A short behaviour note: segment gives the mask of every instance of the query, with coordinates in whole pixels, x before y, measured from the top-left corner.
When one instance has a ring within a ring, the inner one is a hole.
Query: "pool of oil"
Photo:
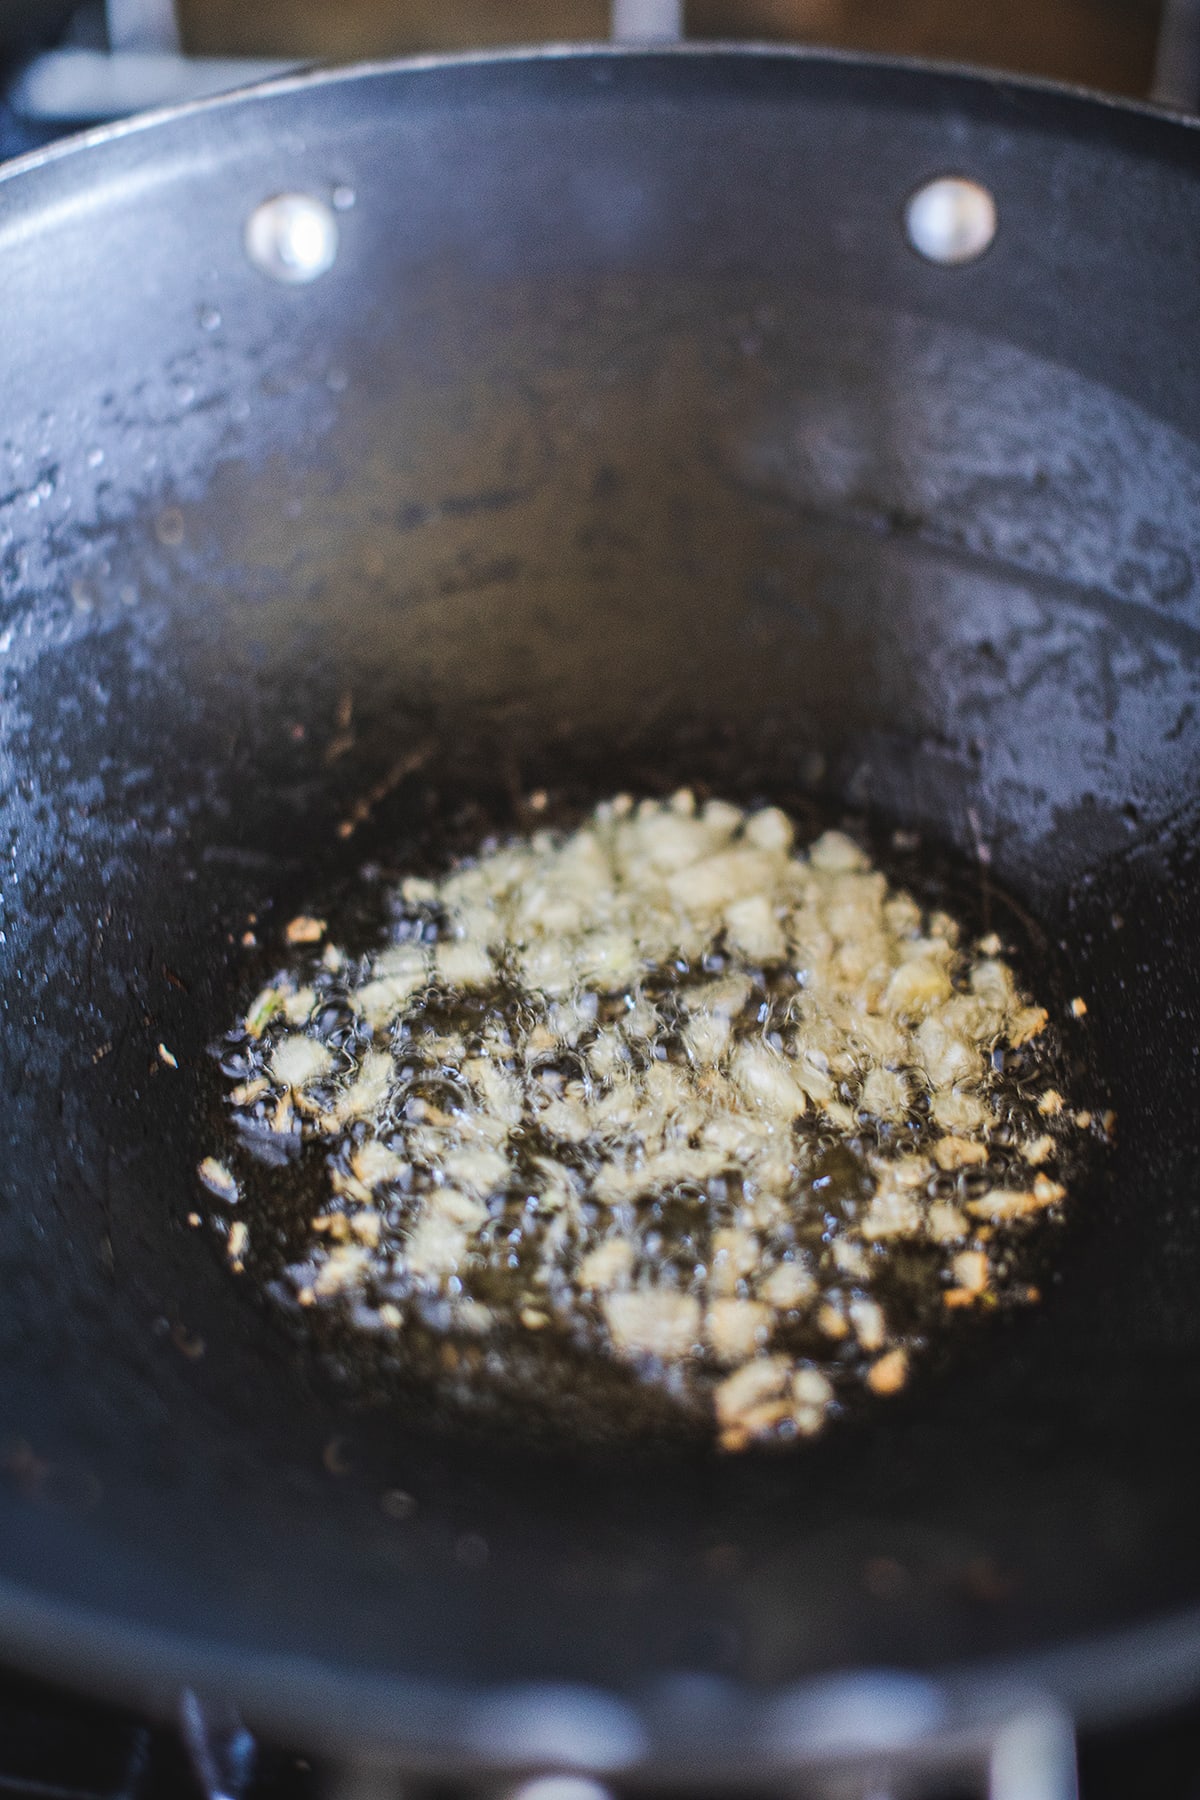
[[[481,1339],[449,1328],[447,1319],[409,1314],[400,1333],[373,1328],[372,1290],[304,1307],[288,1274],[312,1244],[312,1219],[329,1206],[330,1147],[260,1128],[233,1128],[227,1096],[231,1084],[257,1072],[257,1047],[236,1028],[215,1038],[204,1098],[206,1140],[237,1172],[243,1194],[236,1215],[249,1229],[239,1279],[357,1403],[398,1407],[413,1421],[548,1445],[710,1442],[712,1421],[710,1393],[679,1373],[648,1382],[631,1366],[597,1350],[599,1314],[583,1300],[533,1333],[514,1322],[528,1270],[522,1238],[526,1201],[521,1168],[547,1149],[530,1127],[502,1212],[486,1227],[511,1248],[478,1276],[472,1291],[500,1308],[500,1321]],[[437,918],[398,896],[404,876],[435,876],[489,844],[536,830],[572,830],[604,795],[584,783],[481,796],[440,791],[415,825],[410,801],[398,823],[384,810],[369,832],[355,835],[336,879],[273,898],[262,948],[246,963],[236,1003],[242,1016],[257,990],[285,971],[312,983],[324,1003],[314,1017],[317,1035],[355,1056],[368,1046],[366,1030],[345,1000],[345,976],[323,967],[319,945],[307,952],[285,946],[281,927],[296,913],[317,915],[352,964],[401,936],[436,936]],[[776,789],[738,798],[743,804],[778,804],[795,820],[801,846],[832,825],[853,835],[893,886],[906,888],[924,909],[944,909],[961,924],[964,941],[995,931],[1021,990],[1049,1008],[1054,1022],[1069,1016],[1065,975],[1037,922],[980,867],[881,820]],[[921,1241],[893,1247],[871,1286],[898,1334],[918,1354],[913,1381],[929,1380],[966,1334],[989,1328],[997,1313],[1031,1303],[1052,1273],[1062,1239],[1063,1211],[1007,1229],[990,1307],[949,1317],[942,1302],[945,1249]],[[787,1233],[812,1259],[822,1291],[848,1285],[830,1263],[829,1242],[872,1192],[865,1158],[874,1147],[920,1151],[937,1134],[919,1102],[900,1126],[872,1123],[851,1139],[813,1127]],[[1084,1107],[1092,1096],[1073,1092],[1075,1058],[1056,1022],[1022,1050],[997,1050],[997,1088],[1004,1100],[987,1167],[936,1175],[935,1196],[961,1202],[990,1186],[1004,1185],[1018,1145],[1038,1129],[1037,1098],[1050,1085]],[[732,1188],[722,1197],[683,1186],[649,1198],[638,1210],[639,1251],[661,1267],[707,1262],[712,1233],[736,1214],[738,1195]],[[782,1322],[772,1347],[846,1374],[828,1424],[886,1403],[860,1388],[865,1354],[852,1336],[836,1347],[818,1333],[811,1310]],[[512,992],[447,1007],[435,991],[409,1023],[451,1026],[470,1038],[488,1009],[520,1004]],[[1063,1143],[1055,1168],[1068,1187],[1065,1216],[1099,1149],[1098,1127]],[[452,1107],[456,1072],[412,1058],[405,1093]],[[642,989],[668,1013],[679,988],[720,972],[711,965],[648,977]],[[228,1243],[230,1209],[208,1202],[206,1219],[221,1249]],[[777,998],[766,979],[756,1000],[759,1025]],[[601,1001],[601,1018],[629,1003],[623,995]]]

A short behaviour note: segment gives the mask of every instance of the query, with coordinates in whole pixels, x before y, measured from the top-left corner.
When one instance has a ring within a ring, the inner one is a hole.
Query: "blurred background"
[[[1200,105],[1200,0],[916,0],[0,0],[0,159],[35,147],[64,132],[156,106],[222,91],[299,66],[488,47],[606,39],[615,17],[625,39],[653,38],[681,15],[689,39],[773,41],[918,56],[1054,78],[1125,96],[1157,99],[1192,111]]]
[[[1146,94],[1151,82],[1160,0],[685,0],[686,28],[691,37],[813,42],[874,51],[914,53],[1058,77],[1125,94]],[[608,32],[608,0],[177,0],[183,48],[192,55],[338,60],[474,46],[603,38]],[[92,33],[69,0],[0,0],[0,50],[44,45],[69,30],[77,43]],[[125,9],[137,14],[137,0]]]
[[[686,0],[685,13],[688,36],[809,41],[868,50],[921,54],[1042,73],[1128,94],[1146,93],[1150,85],[1159,4],[1154,0]],[[305,56],[340,59],[443,48],[562,39],[596,39],[606,36],[609,9],[606,0],[250,0],[179,0],[184,46],[198,53]]]

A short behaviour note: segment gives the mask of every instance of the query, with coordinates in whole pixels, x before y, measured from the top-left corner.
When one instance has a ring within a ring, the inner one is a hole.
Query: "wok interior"
[[[1200,461],[1186,435],[1031,330],[999,330],[997,296],[1024,249],[1017,192],[990,267],[962,275],[918,268],[896,227],[897,173],[927,167],[938,128],[899,104],[884,146],[861,134],[881,99],[864,91],[853,171],[828,150],[832,86],[804,95],[786,60],[740,135],[734,88],[676,66],[661,117],[645,72],[618,72],[616,99],[581,75],[501,72],[504,105],[463,70],[464,92],[409,74],[334,105],[337,84],[272,101],[308,130],[303,152],[238,129],[198,172],[179,159],[149,175],[132,139],[97,152],[100,183],[12,252],[30,299],[42,255],[68,255],[76,285],[10,346],[13,427],[3,702],[7,1169],[0,1232],[6,1570],[41,1592],[250,1651],[280,1648],[382,1673],[598,1680],[620,1686],[680,1665],[771,1682],[859,1660],[926,1664],[1127,1618],[1193,1593],[1200,1570],[1185,1501],[1195,1445],[1176,1434],[1200,1385],[1194,1202],[1196,915],[1191,869],[1197,648],[1190,564]],[[255,911],[269,936],[355,863],[393,850],[465,797],[501,813],[521,788],[662,791],[693,778],[729,793],[887,819],[992,867],[1091,1008],[1078,1089],[1117,1109],[1120,1147],[1077,1211],[1041,1310],[966,1336],[961,1354],[884,1411],[790,1457],[588,1464],[431,1438],[394,1406],[356,1409],[289,1343],[186,1220],[207,1141],[194,1073],[258,973],[235,942]],[[357,189],[337,267],[310,291],[275,289],[241,261],[237,232],[248,195],[337,179]],[[816,161],[841,172],[844,214],[878,230],[832,259]],[[566,133],[555,169],[537,168],[515,119],[544,132],[550,105]],[[747,220],[717,169],[732,130],[753,196]],[[80,297],[104,269],[103,307],[80,328]],[[403,1523],[380,1500],[399,1489],[418,1503]],[[87,187],[51,163],[30,184]],[[980,124],[975,167],[1001,155]]]

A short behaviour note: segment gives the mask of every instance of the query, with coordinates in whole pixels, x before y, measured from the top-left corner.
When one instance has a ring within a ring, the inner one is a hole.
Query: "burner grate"
[[[236,1792],[241,1800],[316,1800],[329,1792],[306,1759],[276,1751],[259,1751],[250,1775],[251,1743],[242,1743],[229,1772],[219,1766],[208,1773],[218,1777],[206,1793],[181,1733],[167,1726],[154,1725],[124,1709],[84,1700],[33,1680],[0,1672],[0,1800],[217,1800],[223,1793]],[[235,1778],[228,1786],[223,1778],[227,1772]]]

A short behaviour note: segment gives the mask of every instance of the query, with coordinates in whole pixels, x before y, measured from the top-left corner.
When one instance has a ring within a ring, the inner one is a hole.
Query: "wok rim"
[[[1,184],[101,146],[210,112],[236,108],[259,99],[402,74],[436,73],[450,69],[560,62],[598,63],[607,60],[649,61],[685,59],[746,61],[768,60],[953,80],[967,88],[988,88],[993,94],[1010,90],[1037,100],[1065,101],[1080,108],[1142,119],[1193,133],[1200,132],[1200,118],[1154,102],[1110,94],[1085,85],[950,60],[761,41],[684,40],[653,45],[605,42],[564,42],[362,60],[339,64],[302,64],[291,71],[216,94],[170,104],[74,132],[0,163]]]
[[[166,1721],[178,1720],[182,1697],[191,1692],[216,1711],[232,1706],[265,1740],[285,1749],[385,1764],[408,1776],[478,1779],[558,1770],[659,1788],[702,1777],[713,1787],[736,1792],[799,1773],[897,1753],[935,1756],[952,1745],[988,1743],[1006,1722],[1029,1714],[1069,1720],[1072,1727],[1110,1726],[1164,1712],[1193,1698],[1200,1687],[1200,1606],[1065,1645],[924,1672],[863,1665],[764,1690],[731,1680],[668,1674],[628,1696],[575,1683],[469,1684],[352,1672],[299,1655],[229,1649],[217,1641],[127,1623],[88,1608],[46,1602],[18,1583],[0,1580],[0,1651],[27,1672]],[[671,1718],[672,1684],[678,1683],[684,1706]],[[697,1710],[694,1698],[696,1681],[702,1682],[706,1704]],[[829,1719],[850,1721],[830,1739]],[[884,1723],[864,1722],[881,1703]],[[496,1735],[511,1739],[497,1754]],[[532,1718],[536,1732],[520,1735]]]

